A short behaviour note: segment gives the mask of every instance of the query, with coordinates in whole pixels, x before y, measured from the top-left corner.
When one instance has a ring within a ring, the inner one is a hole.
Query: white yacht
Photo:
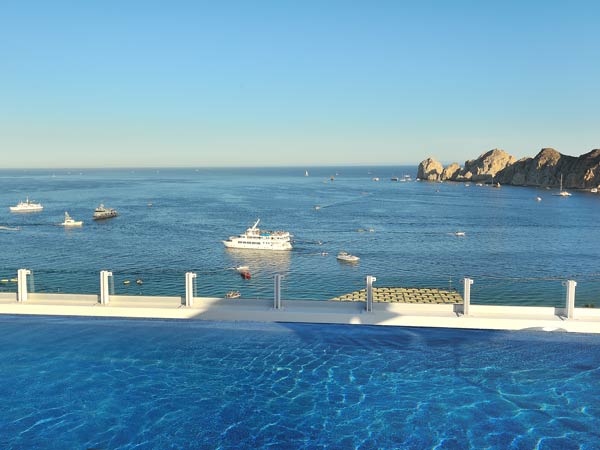
[[[336,258],[337,260],[345,262],[358,262],[360,258],[358,256],[352,255],[344,251],[340,251],[342,252],[339,252]]]
[[[246,232],[238,236],[232,236],[221,242],[228,248],[263,250],[274,250],[283,251],[292,249],[290,232],[280,231],[271,231],[258,229],[258,225],[261,219],[258,219],[253,226],[247,229]]]
[[[79,227],[83,225],[83,221],[76,221],[67,213],[69,212],[65,212],[65,217],[64,222],[60,224],[61,226],[68,227]]]
[[[118,212],[115,209],[111,208],[107,208],[102,204],[100,204],[95,210],[93,216],[93,220],[101,220],[116,217],[118,216]]]
[[[21,201],[15,206],[11,206],[10,209],[11,212],[36,212],[41,211],[45,208],[39,203],[35,203],[29,200],[28,196],[25,202]]]

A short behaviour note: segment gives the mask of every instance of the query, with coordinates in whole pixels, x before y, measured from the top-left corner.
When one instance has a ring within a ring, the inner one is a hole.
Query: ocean
[[[273,274],[283,274],[283,300],[305,299],[324,300],[365,287],[365,275],[377,276],[375,286],[430,287],[462,290],[461,278],[473,277],[472,304],[564,305],[564,280],[577,280],[577,306],[600,305],[600,239],[600,195],[576,191],[571,198],[561,198],[544,189],[503,186],[499,189],[472,184],[391,181],[392,177],[416,176],[416,167],[384,167],[325,167],[198,169],[0,170],[0,292],[14,291],[17,268],[31,268],[35,292],[98,293],[99,271],[105,269],[114,272],[114,293],[125,295],[184,295],[184,272],[197,272],[197,296],[222,296],[229,290],[239,290],[244,298],[272,298]],[[260,217],[260,227],[290,231],[294,237],[294,249],[288,253],[226,250],[221,241],[250,227]],[[42,213],[10,214],[9,207],[28,197],[45,205]],[[119,211],[119,217],[97,223],[91,220],[93,209],[102,203]],[[64,229],[58,225],[66,212],[85,223],[81,229]],[[337,262],[336,254],[343,250],[361,257],[357,265]],[[244,281],[232,267],[248,264],[253,278]]]

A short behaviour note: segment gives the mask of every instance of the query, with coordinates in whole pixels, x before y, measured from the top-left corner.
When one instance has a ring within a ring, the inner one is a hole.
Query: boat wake
[[[4,226],[0,226],[0,231],[20,231],[20,227],[14,227]]]

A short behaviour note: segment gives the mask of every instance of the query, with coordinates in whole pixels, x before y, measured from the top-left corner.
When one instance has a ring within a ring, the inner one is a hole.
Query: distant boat
[[[93,216],[93,220],[101,220],[116,217],[118,216],[118,212],[115,209],[111,208],[107,208],[102,204],[100,204],[95,210]]]
[[[309,175],[309,174],[308,170],[305,170],[305,175],[303,176],[308,177]]]
[[[391,178],[390,180],[394,182],[398,182],[399,180],[399,178],[397,177],[391,177]]]
[[[589,192],[594,193],[598,193],[598,189],[597,188],[593,188],[589,190],[591,191]]]
[[[225,298],[230,299],[234,299],[239,298],[241,297],[241,293],[238,291],[229,291],[225,294]]]
[[[380,178],[378,177],[374,177],[373,176],[372,181],[376,182],[380,181]]]
[[[315,205],[314,208],[316,210],[320,210],[321,208],[321,206],[319,205]]]
[[[537,200],[538,202],[542,201],[542,198],[539,196],[537,196],[536,198],[536,202]]]
[[[67,213],[69,212],[65,212],[65,216],[64,221],[59,225],[66,227],[80,227],[83,225],[83,221],[76,221]]]
[[[21,213],[26,212],[38,212],[43,210],[45,208],[39,203],[35,203],[29,200],[28,196],[25,201],[19,202],[16,206],[12,206],[9,208],[11,212]]]
[[[563,177],[561,173],[560,180],[560,189],[558,193],[553,195],[556,195],[554,196],[568,197],[572,195],[572,194],[567,191],[563,190],[563,185],[562,183]]]
[[[352,255],[344,251],[340,251],[342,252],[339,252],[336,258],[338,260],[344,262],[352,262],[350,263],[358,262],[360,258],[358,256]]]
[[[464,236],[467,234],[463,231],[457,231],[453,234],[456,236],[462,237],[460,236]]]

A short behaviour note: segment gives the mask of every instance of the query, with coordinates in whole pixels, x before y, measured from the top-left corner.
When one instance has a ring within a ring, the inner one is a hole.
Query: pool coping
[[[526,306],[471,305],[468,317],[462,314],[462,305],[442,304],[410,304],[374,303],[372,312],[366,312],[364,302],[284,300],[282,309],[273,309],[273,299],[228,299],[209,297],[195,297],[192,306],[181,305],[181,297],[147,297],[125,296],[113,297],[108,305],[99,304],[97,295],[57,294],[32,294],[26,302],[16,302],[16,296],[3,293],[0,297],[0,314],[11,315],[75,316],[227,321],[288,322],[424,327],[500,330],[537,330],[600,334],[600,309],[576,308],[572,319],[566,319],[563,308]]]

